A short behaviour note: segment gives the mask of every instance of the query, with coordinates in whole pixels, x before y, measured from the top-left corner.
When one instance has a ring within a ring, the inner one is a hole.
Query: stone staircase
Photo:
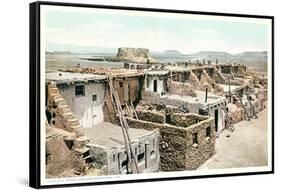
[[[188,81],[189,83],[195,87],[197,87],[201,86],[201,84],[198,78],[194,73],[194,72],[191,71],[190,74]]]
[[[88,147],[87,146],[88,142],[90,141],[88,137],[84,136],[84,132],[78,120],[72,112],[69,106],[68,106],[63,98],[59,92],[58,88],[54,82],[51,82],[48,86],[48,98],[47,109],[51,114],[52,115],[51,124],[55,127],[63,129],[72,133],[75,133],[76,138],[70,139],[67,140],[70,141],[74,144],[73,149],[79,157],[85,161],[85,164],[92,164],[93,160]]]
[[[47,106],[48,111],[52,113],[53,118],[52,118],[54,122],[53,123],[55,126],[63,129],[70,132],[74,132],[79,136],[83,135],[83,131],[81,127],[79,122],[65,101],[60,94],[58,88],[57,88],[55,83],[51,82],[48,86],[48,108]]]
[[[80,158],[84,160],[86,164],[91,164],[93,163],[93,159],[90,153],[90,149],[87,146],[87,145],[90,141],[88,137],[84,136],[83,136],[76,138],[74,141],[74,150],[78,155]]]
[[[226,83],[227,80],[226,79],[221,72],[220,73],[216,67],[214,69],[213,80],[217,83]]]

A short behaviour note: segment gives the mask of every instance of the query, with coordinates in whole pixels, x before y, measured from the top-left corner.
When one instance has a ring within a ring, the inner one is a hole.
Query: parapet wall
[[[171,113],[170,124],[176,126],[180,126],[186,128],[205,120],[209,118],[206,116],[202,116],[197,114],[191,113],[173,113],[172,115]]]
[[[197,96],[196,92],[193,89],[195,88],[188,83],[184,83],[178,82],[171,80],[169,80],[168,83],[168,91],[171,93],[181,95],[185,95],[195,97]]]
[[[139,109],[135,112],[137,112],[138,117],[140,120],[149,121],[162,124],[165,123],[166,119],[165,113],[153,111],[145,110],[139,110]]]
[[[159,94],[147,92],[143,94],[142,98],[143,102],[150,104],[155,104],[167,106],[173,106],[179,108],[183,106],[183,105],[187,105],[187,102],[182,101],[182,100],[167,98],[161,98]],[[190,113],[199,113],[199,107],[200,109],[202,105],[199,103],[188,103],[188,109]]]

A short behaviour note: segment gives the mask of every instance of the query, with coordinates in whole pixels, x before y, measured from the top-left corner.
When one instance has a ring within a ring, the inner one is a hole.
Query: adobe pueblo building
[[[209,61],[202,63],[198,61],[194,63],[188,62],[173,64],[154,64],[135,62],[124,62],[124,68],[74,67],[51,73],[46,73],[46,106],[47,150],[46,157],[49,177],[66,175],[62,170],[55,170],[54,167],[62,167],[62,160],[67,160],[67,175],[109,175],[153,172],[162,171],[174,171],[195,170],[202,164],[216,153],[215,147],[216,139],[223,130],[233,130],[233,124],[243,120],[257,119],[257,113],[265,108],[267,103],[267,79],[255,73],[248,71],[244,65],[230,64],[213,64]],[[66,157],[60,158],[59,148],[69,155],[70,160]],[[56,149],[52,148],[57,142]]]
[[[153,172],[159,170],[159,131],[156,129],[152,131],[141,129],[128,128],[124,129],[118,125],[106,121],[103,112],[105,105],[105,101],[112,97],[107,97],[106,86],[106,77],[102,75],[85,74],[64,72],[57,72],[53,73],[46,73],[47,103],[46,115],[48,128],[59,129],[70,133],[66,133],[61,144],[66,144],[70,153],[81,155],[77,160],[85,161],[83,167],[94,168],[103,174],[120,174],[136,172]],[[54,151],[49,151],[49,157],[58,157],[59,149]],[[123,136],[124,130],[130,142],[125,142]],[[77,166],[69,166],[72,171]],[[49,139],[51,135],[47,135]]]

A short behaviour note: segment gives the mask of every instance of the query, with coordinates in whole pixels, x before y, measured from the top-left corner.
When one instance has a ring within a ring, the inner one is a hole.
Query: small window
[[[97,94],[93,94],[92,97],[92,101],[96,101],[97,99]]]
[[[122,88],[123,86],[123,82],[119,82],[119,87]]]
[[[85,86],[83,85],[77,85],[79,86],[75,86],[75,95],[78,96],[85,96]]]
[[[211,126],[210,126],[206,128],[206,137],[211,137]]]
[[[150,84],[149,78],[148,80],[147,78],[146,83],[147,88],[149,88]]]
[[[193,144],[198,144],[198,133],[195,133],[193,134],[192,135]]]

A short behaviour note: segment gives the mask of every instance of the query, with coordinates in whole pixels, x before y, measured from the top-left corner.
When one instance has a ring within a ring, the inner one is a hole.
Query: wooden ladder
[[[130,101],[131,105],[131,107],[136,118],[138,121],[138,116],[133,104],[132,101]]]
[[[131,169],[130,173],[133,173],[135,167],[136,172],[139,173],[139,170],[136,158],[134,154],[132,149],[132,145],[128,130],[129,128],[128,124],[122,110],[122,108],[118,94],[114,88],[113,85],[112,80],[110,76],[108,76],[108,82],[113,103],[117,106],[116,107],[117,111],[120,122],[122,132],[124,140],[125,146],[129,164],[127,165],[129,165]],[[134,165],[134,169],[133,167]]]

